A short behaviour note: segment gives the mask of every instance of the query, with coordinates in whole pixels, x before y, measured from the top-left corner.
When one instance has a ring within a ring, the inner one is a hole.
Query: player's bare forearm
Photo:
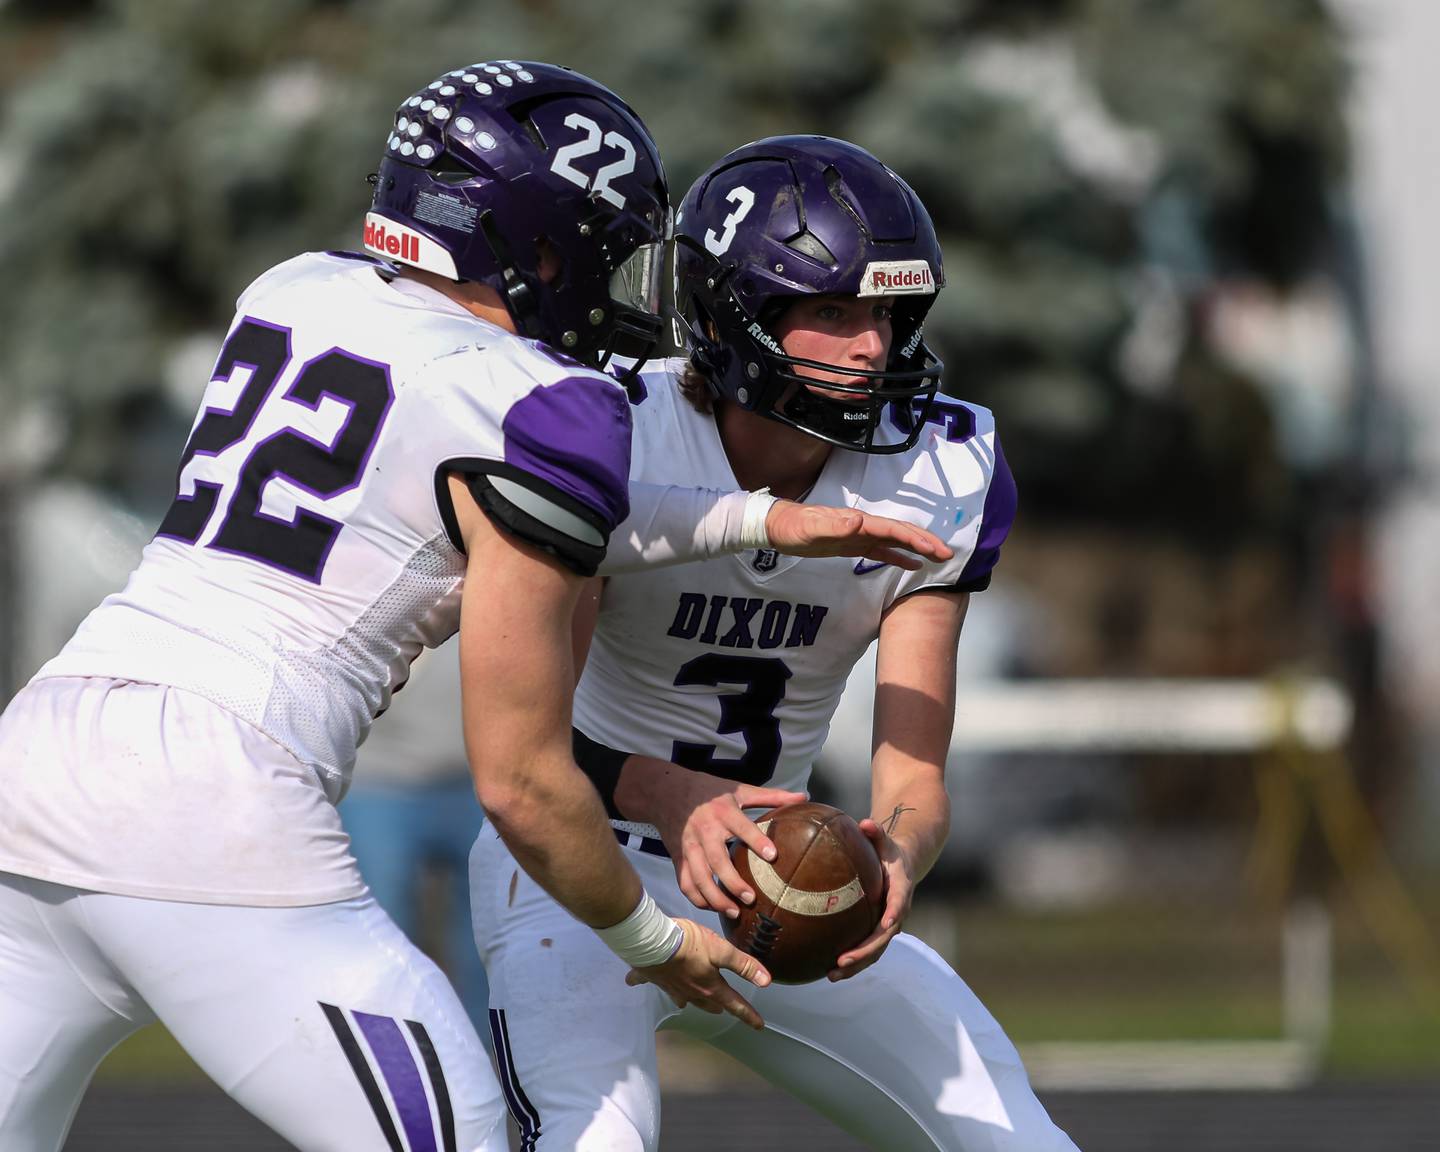
[[[878,653],[872,768],[872,818],[886,830],[912,864],[912,877],[917,880],[932,868],[949,832],[950,806],[944,786],[944,770],[952,732],[955,701],[955,669],[959,636],[968,604],[968,595],[943,591],[913,593],[892,605],[882,620]]]
[[[479,799],[489,819],[526,871],[577,918],[597,928],[623,921],[639,901],[642,887],[617,844],[598,795],[573,760],[570,748],[570,710],[574,679],[571,625],[583,581],[544,554],[496,530],[466,494],[468,511],[457,496],[456,506],[469,558],[461,608],[460,653],[465,741]]]
[[[476,788],[491,823],[525,871],[582,922],[596,928],[617,924],[633,910],[641,895],[640,883],[621,852],[590,781],[569,760],[567,748],[559,755],[532,758],[525,783],[499,790]],[[496,759],[509,753],[497,744]]]
[[[871,818],[884,829],[909,862],[912,881],[916,883],[933,868],[947,839],[950,825],[950,801],[944,786],[942,769],[934,765],[916,764],[885,767],[882,763],[873,764]]]
[[[948,833],[949,807],[943,784],[943,763],[910,762],[881,746],[872,763],[872,816],[860,822],[860,828],[874,846],[886,878],[885,906],[874,932],[864,941],[838,958],[829,979],[839,980],[851,978],[877,961],[903,926],[912,904],[914,888],[933,865]]]

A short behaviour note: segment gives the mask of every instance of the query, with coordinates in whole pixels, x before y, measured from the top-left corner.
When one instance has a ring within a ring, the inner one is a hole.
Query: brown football
[[[778,850],[774,863],[765,862],[738,839],[731,845],[731,862],[757,895],[753,905],[742,905],[738,919],[726,922],[726,937],[736,946],[759,959],[778,983],[799,984],[821,979],[833,968],[839,955],[864,940],[877,926],[884,908],[884,874],[875,849],[852,818],[834,807],[817,803],[805,803],[776,808],[756,821]]]

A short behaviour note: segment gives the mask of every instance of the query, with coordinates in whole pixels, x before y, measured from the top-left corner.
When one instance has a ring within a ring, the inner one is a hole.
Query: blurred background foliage
[[[853,138],[891,164],[921,192],[943,237],[948,282],[933,311],[928,335],[947,363],[946,389],[992,407],[1022,493],[1022,517],[1007,554],[1007,585],[1034,594],[1045,643],[1013,644],[992,674],[1261,675],[1300,662],[1362,681],[1372,679],[1369,605],[1338,601],[1331,575],[1346,521],[1363,516],[1379,481],[1363,302],[1347,205],[1347,45],[1320,0],[904,0],[684,0],[623,10],[578,0],[268,0],[240,5],[196,0],[9,0],[0,7],[0,249],[10,286],[0,297],[0,399],[12,417],[0,443],[9,473],[95,484],[152,524],[172,494],[173,464],[238,292],[262,270],[303,250],[357,247],[373,169],[394,106],[429,77],[472,60],[516,57],[562,61],[607,83],[637,107],[658,140],[678,199],[693,178],[725,151],[762,135],[809,130]]]
[[[471,60],[514,57],[563,61],[611,85],[639,110],[658,138],[676,194],[723,152],[762,135],[809,130],[853,138],[893,165],[925,198],[943,239],[948,279],[928,326],[952,392],[993,407],[1023,498],[1006,572],[1056,617],[1044,644],[1010,652],[995,673],[1257,675],[1300,662],[1347,676],[1362,702],[1374,696],[1370,605],[1334,581],[1364,542],[1356,531],[1385,476],[1373,431],[1379,424],[1347,185],[1348,64],[1342,31],[1320,0],[908,0],[883,6],[854,0],[682,0],[621,12],[581,0],[270,0],[242,5],[193,0],[11,0],[0,7],[0,249],[10,286],[0,297],[0,399],[11,418],[0,439],[5,474],[96,484],[151,523],[171,496],[173,463],[237,293],[262,270],[303,250],[357,247],[371,172],[393,108],[428,77]]]
[[[648,9],[642,34],[608,7],[575,0],[386,3],[379,0],[274,0],[241,6],[194,0],[12,0],[0,10],[3,85],[1,257],[13,280],[0,302],[0,380],[10,412],[42,405],[62,420],[67,446],[47,466],[96,480],[124,482],[126,444],[112,430],[149,412],[189,335],[218,333],[238,292],[258,271],[303,249],[356,246],[370,172],[390,109],[433,72],[475,59],[523,55],[566,62],[610,84],[640,110],[659,141],[677,192],[723,151],[764,134],[802,130],[849,136],[906,175],[927,202],[945,241],[948,280],[931,331],[951,366],[948,388],[996,408],[1029,515],[1129,523],[1209,523],[1215,544],[1303,515],[1271,414],[1252,381],[1237,379],[1194,340],[1207,292],[1219,277],[1249,277],[1281,294],[1334,267],[1337,198],[1344,193],[1346,64],[1334,23],[1314,0],[1215,5],[1207,0],[927,0],[885,6],[840,0],[680,0]]]

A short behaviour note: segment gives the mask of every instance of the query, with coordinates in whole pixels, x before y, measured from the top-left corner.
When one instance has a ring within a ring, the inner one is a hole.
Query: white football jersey
[[[1015,489],[987,409],[939,396],[915,448],[892,456],[834,450],[807,500],[816,504],[850,507],[915,523],[942,537],[954,549],[954,558],[912,572],[862,559],[787,557],[766,549],[608,579],[595,635],[575,701],[574,724],[584,735],[610,749],[646,754],[751,784],[803,790],[852,667],[878,633],[882,614],[898,597],[930,587],[972,592],[986,587],[1015,512]],[[737,488],[713,418],[696,411],[678,391],[679,360],[643,373],[643,397],[633,409],[632,481]],[[895,425],[893,405],[885,419]]]
[[[265,733],[318,773],[332,802],[343,793],[357,745],[423,646],[436,646],[456,631],[464,563],[444,477],[451,468],[483,477],[477,496],[490,514],[582,570],[592,570],[612,527],[626,516],[630,418],[624,391],[611,379],[496,327],[414,281],[382,277],[377,261],[340,254],[308,254],[278,265],[245,290],[183,456],[176,499],[124,590],[107,598],[36,677],[112,677],[180,688],[209,699]]]

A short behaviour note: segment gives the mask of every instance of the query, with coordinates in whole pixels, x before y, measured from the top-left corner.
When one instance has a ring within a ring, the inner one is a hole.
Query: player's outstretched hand
[[[630,970],[625,982],[632,987],[651,982],[666,992],[679,1008],[692,1004],[713,1015],[728,1012],[756,1030],[763,1028],[763,1020],[751,1004],[724,980],[721,969],[733,971],[758,987],[767,987],[771,979],[767,970],[753,957],[741,952],[713,931],[687,919],[677,919],[684,932],[684,939],[673,957],[664,964]]]
[[[851,509],[801,504],[786,500],[777,500],[766,515],[766,528],[772,548],[782,553],[805,557],[854,556],[911,570],[921,567],[921,559],[946,560],[953,555],[952,550],[937,536],[915,525]]]
[[[766,860],[775,860],[776,847],[742,809],[772,808],[806,801],[805,793],[742,784],[714,775],[647,758],[632,757],[626,768],[643,760],[639,767],[659,775],[660,783],[650,789],[653,820],[672,859],[680,889],[697,908],[717,912],[734,920],[741,911],[735,897],[750,905],[755,899],[753,890],[742,881],[729,856],[729,841],[738,838]]]
[[[915,884],[910,861],[898,845],[874,819],[866,818],[859,822],[860,829],[870,840],[880,858],[886,881],[884,910],[874,932],[857,946],[839,956],[828,977],[832,982],[850,978],[876,962],[900,930],[911,906]]]

